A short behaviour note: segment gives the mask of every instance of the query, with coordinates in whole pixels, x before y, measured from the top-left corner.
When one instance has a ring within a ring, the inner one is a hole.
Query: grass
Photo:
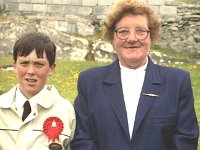
[[[73,103],[73,101],[77,93],[77,89],[76,88],[79,72],[85,69],[94,66],[98,66],[103,65],[106,63],[90,62],[77,61],[61,60],[56,60],[57,67],[56,68],[55,73],[51,76],[49,77],[47,85],[48,84],[54,84],[55,86],[59,91],[61,95],[69,100]],[[4,71],[0,70],[0,95],[8,90],[17,83],[17,79],[13,71]],[[4,67],[13,65],[12,64],[12,57],[10,56],[4,56],[0,55],[0,63],[0,67],[4,66]]]
[[[77,94],[77,90],[76,88],[78,76],[79,72],[87,68],[94,66],[98,66],[105,65],[105,63],[91,62],[70,61],[64,60],[58,60],[56,61],[57,65],[56,72],[49,78],[48,83],[49,84],[54,84],[62,96],[69,100],[72,104]],[[193,92],[194,92],[195,103],[195,107],[199,123],[200,125],[200,72],[200,65],[195,64],[191,63],[185,63],[177,65],[173,64],[169,64],[172,66],[184,69],[189,71],[191,75]],[[0,94],[1,94],[7,91],[17,83],[17,80],[13,71],[4,71],[0,70]],[[8,66],[12,65],[12,60],[11,56],[1,56],[0,54],[0,66]],[[187,55],[182,55],[182,56],[168,52],[167,51],[167,55],[169,55],[173,57],[177,57],[183,59],[189,59]],[[200,150],[200,145],[198,149],[199,150]],[[199,146],[200,144],[200,139],[199,141]]]
[[[58,60],[57,62],[57,66],[55,74],[51,77],[50,76],[48,84],[49,83],[54,84],[58,89],[61,95],[66,98],[70,100],[73,104],[73,102],[77,94],[77,81],[80,70],[81,71],[87,68],[94,66],[98,66],[105,65],[105,63],[90,62],[76,61]]]

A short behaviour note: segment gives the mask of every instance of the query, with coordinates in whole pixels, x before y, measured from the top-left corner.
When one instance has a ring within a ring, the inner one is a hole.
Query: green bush
[[[97,66],[106,65],[106,63],[91,62],[73,61],[62,60],[58,60],[56,61],[57,65],[56,72],[49,78],[48,83],[49,84],[54,84],[62,96],[69,100],[72,104],[77,94],[77,81],[79,73],[83,70],[90,67]],[[191,75],[193,92],[194,92],[195,103],[195,107],[199,123],[200,125],[200,86],[199,88],[200,82],[200,65],[195,64],[191,63],[183,63],[178,65],[174,64],[169,64],[172,66],[184,69],[189,71]],[[17,84],[17,80],[15,75],[13,71],[6,71],[0,70],[0,94],[4,93],[7,91],[16,84]],[[12,60],[11,56],[1,56],[0,54],[0,60],[4,60],[0,62],[0,67],[3,66],[8,66],[12,65]],[[177,57],[178,60],[179,58],[178,56],[182,57],[179,55],[173,55],[173,57]],[[199,141],[199,146],[200,144],[200,139]],[[200,147],[197,149],[200,150]]]

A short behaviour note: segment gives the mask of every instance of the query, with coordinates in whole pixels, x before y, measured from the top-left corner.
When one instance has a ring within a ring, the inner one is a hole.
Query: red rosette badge
[[[63,130],[64,125],[63,124],[62,120],[57,117],[50,117],[46,119],[43,125],[43,129],[44,133],[48,136],[48,141],[52,140],[52,142],[55,142],[56,138],[59,142],[59,136]]]

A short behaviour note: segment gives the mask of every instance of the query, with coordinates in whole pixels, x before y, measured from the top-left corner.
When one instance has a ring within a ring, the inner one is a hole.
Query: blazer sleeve
[[[74,138],[71,143],[71,150],[98,150],[97,145],[96,147],[95,142],[90,129],[88,110],[87,105],[87,81],[80,75],[79,74],[78,85],[78,94],[75,100],[74,105],[77,120],[75,133]]]
[[[193,91],[192,93],[191,81],[189,73],[188,72],[183,80],[179,96],[178,113],[178,117],[175,135],[173,137],[174,149],[177,150],[197,150],[198,142],[199,130],[197,118],[195,113],[194,104]]]

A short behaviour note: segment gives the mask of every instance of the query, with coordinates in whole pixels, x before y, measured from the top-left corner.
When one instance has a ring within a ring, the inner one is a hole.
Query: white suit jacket
[[[39,96],[39,100],[35,108],[32,109],[31,113],[25,121],[23,122],[21,118],[17,113],[17,109],[15,99],[15,92],[18,85],[6,93],[0,96],[0,138],[1,136],[0,145],[0,149],[3,150],[47,150],[49,145],[52,141],[51,139],[49,140],[47,135],[43,131],[43,124],[47,118],[52,117],[57,117],[61,119],[64,125],[64,128],[62,132],[59,136],[59,139],[54,142],[61,144],[64,149],[70,150],[70,146],[69,142],[73,139],[75,127],[75,113],[72,104],[64,98],[60,96],[58,92],[54,86],[44,86],[49,90],[49,94],[42,94]]]

